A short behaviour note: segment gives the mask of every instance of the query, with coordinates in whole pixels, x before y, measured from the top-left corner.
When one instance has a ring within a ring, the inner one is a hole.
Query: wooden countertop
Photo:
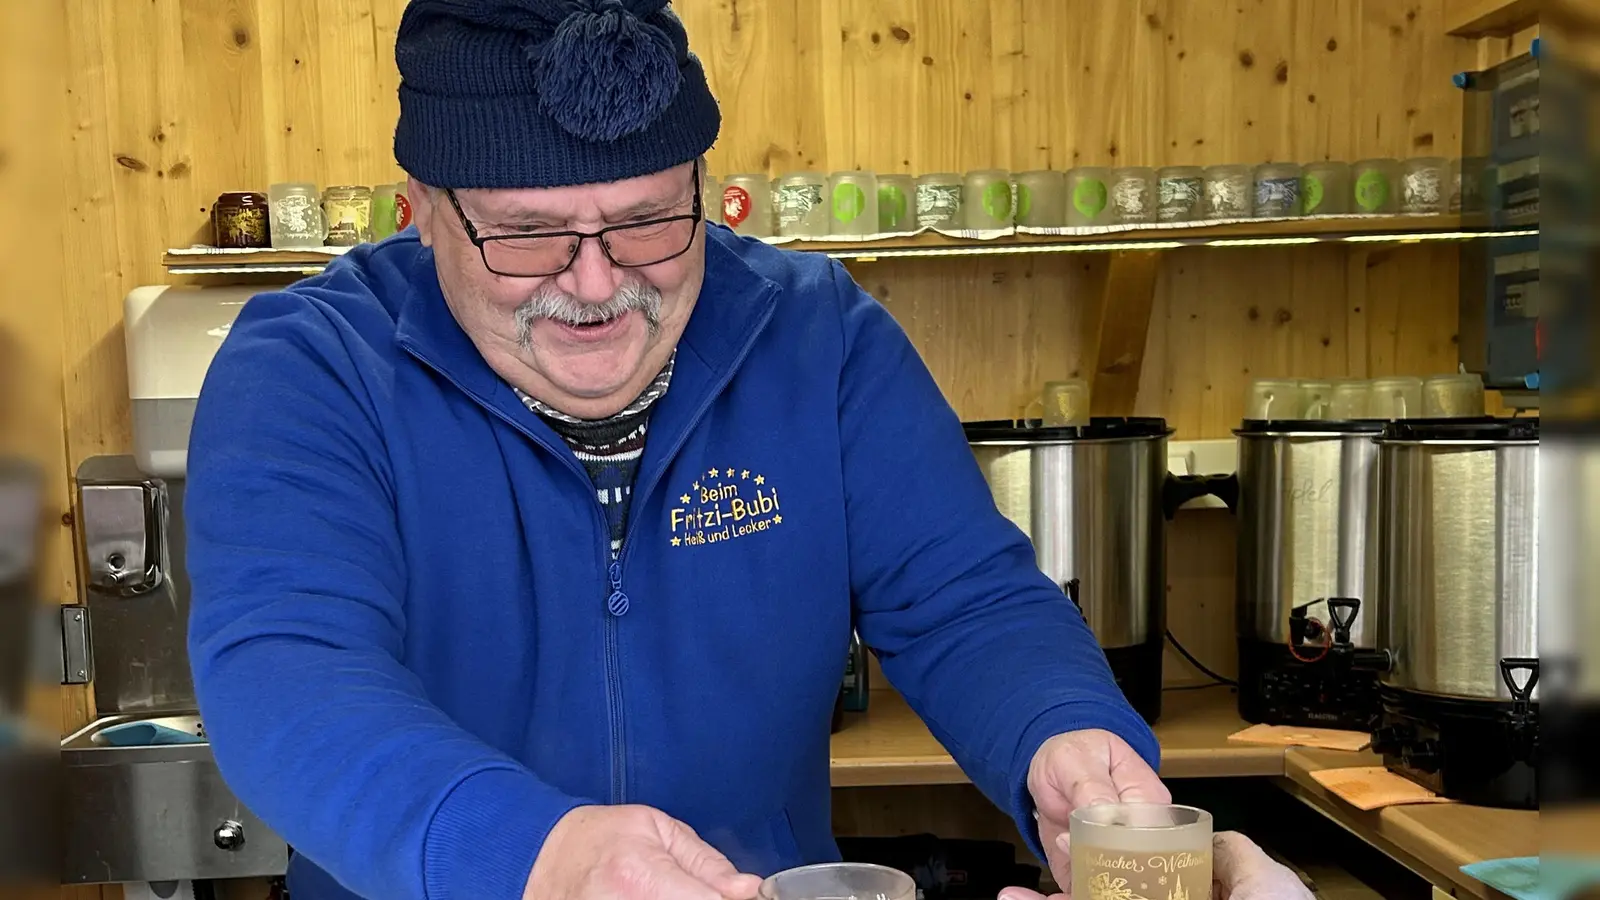
[[[1460,872],[1460,866],[1488,859],[1533,856],[1539,853],[1539,815],[1536,811],[1496,809],[1458,804],[1428,804],[1395,806],[1373,811],[1361,811],[1334,796],[1309,776],[1319,769],[1382,764],[1379,757],[1369,752],[1353,753],[1292,747],[1285,755],[1286,770],[1279,782],[1292,794],[1428,880],[1437,887],[1456,896],[1501,900],[1507,896]]]
[[[965,783],[968,779],[899,694],[891,690],[874,690],[866,713],[847,713],[843,730],[832,737],[832,785],[839,787]],[[1223,687],[1170,691],[1165,694],[1163,713],[1154,730],[1162,746],[1161,776],[1168,778],[1283,775],[1284,749],[1277,747],[1230,744],[1225,738],[1247,725],[1237,716],[1235,695]]]

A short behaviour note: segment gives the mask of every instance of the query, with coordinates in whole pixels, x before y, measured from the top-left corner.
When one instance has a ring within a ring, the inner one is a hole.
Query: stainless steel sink
[[[61,741],[67,829],[63,883],[77,884],[259,877],[284,874],[288,857],[288,846],[230,792],[216,767],[209,743],[189,743],[113,746],[103,735],[108,728],[142,720],[199,736],[205,735],[199,716],[162,714],[146,717],[123,715],[101,718]]]

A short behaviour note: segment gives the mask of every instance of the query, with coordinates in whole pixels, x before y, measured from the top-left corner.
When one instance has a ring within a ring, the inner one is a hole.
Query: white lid
[[[130,400],[197,398],[207,370],[244,303],[262,289],[251,286],[215,286],[197,287],[160,285],[135,287],[124,299],[125,339]]]

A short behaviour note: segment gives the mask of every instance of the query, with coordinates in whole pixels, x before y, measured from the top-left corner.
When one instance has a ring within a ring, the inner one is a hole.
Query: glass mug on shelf
[[[1048,427],[1075,427],[1090,424],[1089,384],[1080,378],[1060,381],[1050,381],[1045,384],[1041,399],[1043,407],[1042,424]]]
[[[1069,819],[1073,900],[1209,900],[1212,886],[1212,817],[1207,811],[1180,805],[1134,803],[1097,805],[1075,809]]]

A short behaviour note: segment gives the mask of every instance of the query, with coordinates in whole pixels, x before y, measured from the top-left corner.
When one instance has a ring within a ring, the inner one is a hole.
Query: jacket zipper
[[[611,743],[611,803],[620,805],[626,801],[626,737],[620,669],[620,654],[618,644],[618,619],[627,612],[630,601],[621,588],[621,566],[619,561],[608,562],[607,570],[611,590],[606,602],[607,612],[604,625],[604,649],[608,715]]]
[[[659,464],[641,485],[643,490],[633,490],[630,510],[618,556],[608,567],[611,589],[607,604],[609,614],[606,623],[605,662],[612,741],[612,803],[619,804],[626,802],[625,725],[621,715],[622,693],[616,623],[618,617],[627,612],[631,602],[622,589],[622,575],[629,552],[635,543],[632,538],[640,516],[632,515],[632,509],[645,502],[697,423],[701,419],[747,356],[754,342],[750,339],[745,345],[688,419],[673,443],[663,455]],[[770,308],[755,328],[753,334],[763,330],[773,314]],[[602,510],[602,535],[608,534]]]
[[[588,474],[575,460],[561,454],[546,442],[466,386],[407,342],[404,347],[411,355],[428,366],[485,409],[557,458],[588,485],[592,508],[600,537],[600,559],[608,587],[601,591],[606,597],[606,612],[604,626],[604,649],[609,733],[611,750],[610,797],[613,804],[625,803],[625,779],[624,730],[617,627],[617,618],[627,612],[630,600],[621,590],[621,567],[619,562],[610,560],[609,528]]]
[[[626,803],[626,749],[617,619],[628,612],[632,601],[622,589],[622,576],[638,517],[630,513],[617,559],[610,560],[609,530],[597,496],[593,504],[609,588],[606,592],[606,617],[604,627],[604,664],[607,687],[608,724],[611,741],[611,804]],[[644,502],[702,417],[746,358],[753,346],[753,337],[765,328],[774,312],[768,308],[739,352],[693,412],[641,490],[632,491],[631,505]],[[467,389],[455,378],[409,344],[404,343],[408,352],[437,372],[458,389],[512,427],[555,455],[592,487],[592,481],[575,460],[555,452],[542,440],[482,397]]]

